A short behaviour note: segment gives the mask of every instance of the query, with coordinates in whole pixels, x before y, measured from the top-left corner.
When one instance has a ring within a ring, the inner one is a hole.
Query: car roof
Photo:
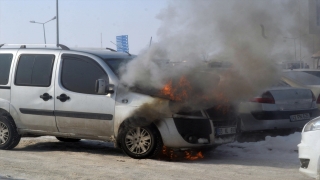
[[[73,52],[82,52],[87,53],[98,56],[99,57],[103,59],[132,59],[136,57],[136,55],[131,55],[130,53],[122,52],[118,52],[112,49],[108,48],[104,49],[100,48],[69,48],[66,46],[58,44],[60,48],[54,47],[57,45],[47,44],[49,46],[42,45],[42,47],[40,47],[36,44],[29,44],[25,45],[15,44],[0,44],[0,51],[3,50],[17,50],[21,49],[26,50],[39,50],[43,51],[48,50],[63,50]],[[37,46],[39,47],[35,47],[36,46]]]
[[[127,53],[122,52],[118,52],[110,51],[106,49],[96,49],[98,50],[92,49],[76,48],[72,48],[69,50],[73,51],[82,52],[92,54],[97,56],[103,59],[131,59],[136,57],[136,55],[132,55]]]
[[[81,52],[91,54],[99,57],[103,59],[132,59],[136,57],[136,55],[132,55],[127,53],[121,52],[117,52],[111,51],[107,49],[99,49],[81,48],[70,48],[69,50],[65,50],[66,53],[66,51],[75,52]],[[61,51],[63,49],[57,48],[0,48],[0,53],[2,49],[3,50],[21,50],[19,49],[34,51],[34,50],[45,51],[57,50]]]

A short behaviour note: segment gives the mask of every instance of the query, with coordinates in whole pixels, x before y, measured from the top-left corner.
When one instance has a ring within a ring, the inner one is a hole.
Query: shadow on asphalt
[[[17,151],[30,151],[37,152],[52,151],[56,151],[77,152],[83,152],[102,155],[108,155],[125,156],[121,149],[115,148],[114,148],[112,143],[103,142],[101,141],[96,141],[82,140],[78,142],[39,142],[33,143],[29,145],[25,145],[24,147],[17,147],[12,150]]]

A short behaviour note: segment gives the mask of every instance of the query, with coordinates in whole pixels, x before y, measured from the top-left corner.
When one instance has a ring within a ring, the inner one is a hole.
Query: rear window
[[[4,85],[8,84],[9,75],[11,66],[11,64],[13,56],[12,54],[0,54],[0,85]]]
[[[275,84],[271,86],[273,87],[292,87],[290,85],[283,81],[280,81]]]
[[[299,83],[299,84],[306,85],[320,85],[320,76],[319,72],[311,71],[305,72],[295,71],[291,71],[289,72],[284,72],[283,75],[288,78]]]
[[[305,73],[313,75],[318,77],[319,79],[320,77],[320,72],[318,71],[305,71]]]

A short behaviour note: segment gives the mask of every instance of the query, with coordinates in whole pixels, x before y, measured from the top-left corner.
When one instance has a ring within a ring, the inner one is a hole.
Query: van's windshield
[[[133,59],[103,59],[105,63],[106,62],[115,74],[115,75],[119,77],[120,73],[120,71],[121,67],[125,68],[125,66],[128,62],[132,60]]]

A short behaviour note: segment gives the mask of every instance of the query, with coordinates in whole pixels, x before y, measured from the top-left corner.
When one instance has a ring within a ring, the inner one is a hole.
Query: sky
[[[101,32],[102,34],[102,46],[116,49],[116,46],[109,41],[116,43],[116,36],[121,35],[129,35],[129,53],[138,54],[142,49],[149,46],[150,39],[152,36],[153,42],[157,41],[157,31],[161,22],[156,17],[158,13],[167,6],[167,0],[59,0],[59,43],[71,47],[101,47]],[[56,0],[0,0],[0,44],[4,43],[19,44],[44,44],[43,26],[40,24],[30,23],[30,21],[45,22],[56,16]],[[45,24],[45,31],[47,44],[56,44],[56,19]]]

